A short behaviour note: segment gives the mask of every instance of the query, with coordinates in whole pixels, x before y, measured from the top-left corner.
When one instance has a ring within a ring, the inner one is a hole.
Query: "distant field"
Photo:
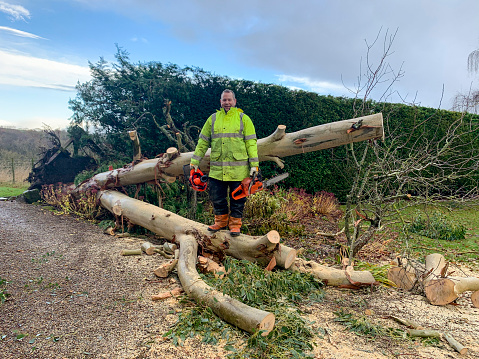
[[[31,164],[27,163],[26,165],[22,166],[16,166],[14,174],[15,176],[15,184],[22,184],[27,183],[23,181],[28,177],[31,170]],[[5,165],[3,162],[0,167],[0,183],[12,183],[13,179],[13,175],[12,173],[11,166]]]

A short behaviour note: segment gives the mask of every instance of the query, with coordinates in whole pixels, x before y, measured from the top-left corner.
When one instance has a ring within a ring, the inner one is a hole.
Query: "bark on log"
[[[178,264],[178,275],[186,293],[197,301],[210,307],[214,313],[224,320],[250,333],[260,330],[265,331],[261,334],[265,336],[273,329],[275,320],[274,314],[261,310],[250,307],[208,286],[201,278],[196,270],[197,246],[197,241],[194,235],[180,234],[177,238],[180,248],[180,256]]]
[[[134,153],[133,157],[133,161],[140,160],[141,158],[141,149],[138,135],[136,130],[135,130],[127,132],[129,133],[130,140],[132,141],[133,145]]]
[[[468,350],[469,349],[465,347],[454,338],[448,333],[444,333],[444,337],[451,347],[453,348],[462,355],[466,354]]]
[[[409,335],[413,337],[430,337],[439,338],[441,337],[441,333],[439,331],[433,330],[428,330],[424,329],[420,330],[416,329],[409,329],[408,332]]]
[[[282,169],[283,165],[281,158],[298,154],[321,150],[361,141],[384,138],[383,119],[381,113],[372,115],[320,125],[292,133],[286,134],[284,125],[279,125],[276,131],[271,135],[258,141],[258,151],[259,161],[275,161]],[[98,174],[83,183],[74,190],[72,194],[86,191],[90,189],[104,189],[127,185],[147,182],[157,180],[160,176],[169,181],[183,174],[183,166],[190,163],[193,152],[179,154],[178,152],[170,153],[168,151],[160,158],[142,161],[134,165]],[[203,172],[209,172],[210,150],[208,150],[199,166]],[[349,133],[347,131],[360,120],[364,121],[359,129]]]
[[[132,250],[123,249],[120,253],[120,255],[125,256],[136,255],[140,255],[142,254],[142,250],[140,249],[130,249]]]
[[[352,270],[352,267],[348,267],[348,269],[344,270],[337,269],[321,265],[313,261],[307,261],[297,257],[290,270],[299,271],[304,273],[308,273],[321,280],[327,285],[334,286],[345,286],[372,285],[377,283],[372,275],[369,271],[356,271]]]
[[[228,231],[220,231],[213,234],[207,230],[207,225],[202,224],[185,218],[155,206],[129,197],[121,193],[109,190],[100,192],[100,201],[102,206],[114,213],[128,219],[131,223],[139,225],[171,241],[175,241],[177,235],[191,231],[195,232],[198,240],[205,244],[208,248],[225,253],[238,259],[245,259],[266,266],[274,255],[278,266],[286,269],[290,267],[296,257],[296,253],[294,249],[279,244],[280,236],[275,230],[261,237],[254,237],[242,234],[236,237],[230,236]]]

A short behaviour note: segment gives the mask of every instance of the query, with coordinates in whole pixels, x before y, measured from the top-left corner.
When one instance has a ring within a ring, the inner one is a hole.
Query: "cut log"
[[[275,133],[257,141],[259,161],[273,161],[283,168],[282,158],[298,154],[316,151],[336,147],[355,142],[376,139],[383,139],[384,134],[382,113],[341,121],[321,125],[301,130],[297,132],[286,134],[284,125],[279,125]],[[98,189],[103,189],[154,181],[159,177],[169,181],[183,174],[183,166],[189,163],[194,152],[170,154],[169,150],[160,158],[142,161],[134,165],[98,174],[78,186],[71,194],[84,192],[91,188]],[[209,172],[210,150],[208,150],[199,166],[204,173]],[[347,131],[361,119],[363,124],[358,130],[348,133]]]
[[[140,249],[130,249],[132,250],[123,249],[120,253],[120,255],[125,256],[136,255],[140,255],[142,254],[142,250]]]
[[[178,262],[178,259],[174,259],[170,261],[161,265],[152,272],[158,277],[163,278],[167,278],[172,271],[173,271],[176,266]]]
[[[265,311],[250,307],[214,289],[206,284],[201,278],[196,270],[197,247],[198,245],[195,236],[191,235],[181,234],[176,238],[180,247],[180,256],[178,264],[178,275],[184,289],[187,294],[198,302],[208,306],[212,309],[214,313],[224,320],[250,333],[261,331],[263,336],[267,335],[274,327],[275,318],[274,314]]]
[[[475,277],[449,277],[432,280],[430,280],[425,287],[425,294],[430,303],[434,305],[445,305],[450,303],[457,299],[462,292],[469,291],[479,291],[479,278]]]
[[[444,256],[438,253],[434,253],[426,256],[425,259],[425,272],[423,276],[423,282],[426,287],[429,281],[441,277],[445,268],[447,264],[445,260]]]
[[[101,205],[112,212],[115,210],[120,213],[132,223],[139,225],[171,241],[175,241],[176,236],[182,233],[194,233],[198,240],[208,248],[234,257],[238,259],[244,259],[266,266],[274,255],[279,267],[286,269],[290,267],[296,257],[296,253],[294,249],[279,244],[280,237],[277,231],[271,231],[264,236],[254,237],[242,234],[233,238],[228,231],[220,231],[213,234],[208,230],[206,225],[190,220],[155,206],[129,197],[116,191],[109,190],[99,192]]]
[[[388,280],[392,282],[399,288],[409,291],[413,288],[417,280],[415,273],[407,271],[405,267],[393,267],[388,270]]]
[[[419,329],[417,330],[424,329],[424,328],[413,321],[407,319],[394,316],[392,316],[390,317],[399,323],[404,325],[412,329]]]
[[[416,329],[410,329],[409,328],[408,333],[411,337],[422,337],[426,338],[429,337],[438,338],[438,340],[441,336],[441,334],[439,331],[433,330],[428,330],[424,329],[420,330]]]
[[[377,283],[372,274],[368,271],[354,271],[350,267],[346,270],[337,269],[321,265],[313,261],[307,261],[301,258],[297,258],[291,268],[291,270],[310,274],[324,282],[326,285],[335,286],[347,286],[370,285],[377,284]]]
[[[462,355],[466,354],[468,350],[469,349],[465,347],[454,338],[448,333],[444,333],[444,337],[451,347],[453,348]]]
[[[148,255],[153,255],[156,251],[156,249],[154,245],[149,242],[143,242],[141,245],[141,250],[147,254]]]

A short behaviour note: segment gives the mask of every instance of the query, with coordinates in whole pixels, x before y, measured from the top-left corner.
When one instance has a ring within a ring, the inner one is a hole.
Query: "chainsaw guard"
[[[190,173],[189,182],[191,187],[196,191],[197,191],[201,192],[206,190],[207,186],[207,176],[203,174],[201,170],[198,169],[195,173],[194,169],[191,169]]]

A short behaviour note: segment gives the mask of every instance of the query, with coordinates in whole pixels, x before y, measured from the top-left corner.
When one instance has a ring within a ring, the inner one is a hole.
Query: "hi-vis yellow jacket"
[[[259,161],[257,151],[257,140],[254,126],[250,118],[240,109],[233,107],[226,113],[224,109],[219,110],[208,118],[200,133],[198,143],[191,160],[191,164],[198,165],[204,156],[208,148],[211,147],[209,177],[224,181],[240,181],[249,176],[250,167],[259,167]]]

